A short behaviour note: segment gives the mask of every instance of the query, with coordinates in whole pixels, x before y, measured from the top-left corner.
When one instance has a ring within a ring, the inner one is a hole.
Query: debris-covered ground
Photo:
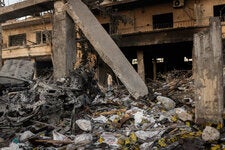
[[[191,72],[183,71],[174,71],[165,75],[161,75],[160,80],[154,81],[148,81],[148,85],[150,94],[143,98],[136,100],[132,98],[122,85],[113,86],[112,90],[103,89],[99,89],[97,82],[94,78],[94,72],[80,68],[71,73],[70,78],[63,78],[54,83],[50,78],[44,80],[38,79],[27,84],[21,84],[10,86],[1,85],[0,108],[0,146],[3,150],[24,149],[65,149],[69,150],[74,149],[121,149],[128,150],[139,149],[143,150],[156,149],[170,150],[173,149],[185,149],[189,150],[200,149],[221,149],[225,148],[225,132],[221,125],[214,125],[210,124],[203,126],[198,126],[193,122],[195,105],[193,95],[193,82],[191,76]]]

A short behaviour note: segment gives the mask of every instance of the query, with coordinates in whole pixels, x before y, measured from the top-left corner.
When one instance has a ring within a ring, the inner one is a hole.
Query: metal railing
[[[177,21],[169,23],[155,24],[149,24],[140,26],[134,25],[132,26],[119,28],[115,34],[126,34],[138,32],[148,32],[161,30],[170,29],[184,28],[195,27],[201,27],[208,26],[209,24],[209,18],[211,17],[204,17],[206,18],[195,20],[187,20]],[[225,17],[223,17],[222,19],[221,17],[221,21],[222,23],[224,29],[225,27]]]

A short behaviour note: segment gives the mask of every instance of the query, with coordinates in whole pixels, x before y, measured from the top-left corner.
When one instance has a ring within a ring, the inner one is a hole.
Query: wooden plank
[[[196,102],[195,117],[195,121],[200,124],[211,123],[222,123],[223,119],[222,120],[223,102],[223,62],[222,47],[221,26],[219,18],[210,18],[210,30],[198,33],[194,35],[194,42],[193,65],[193,74],[195,82]]]
[[[99,55],[106,64],[111,67],[111,68],[121,81],[126,87],[132,96],[137,99],[138,98],[142,96],[148,95],[148,91],[147,87],[144,82],[140,77],[138,74],[131,65],[119,48],[111,38],[105,30],[85,4],[80,0],[68,0],[66,7],[67,12],[79,27],[98,53]]]

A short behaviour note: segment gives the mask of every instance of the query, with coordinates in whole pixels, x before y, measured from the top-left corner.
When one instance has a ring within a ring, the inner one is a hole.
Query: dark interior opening
[[[175,70],[191,70],[192,68],[192,52],[193,42],[180,42],[182,43],[178,43],[162,44],[149,46],[137,47],[132,47],[122,48],[122,51],[128,60],[137,71],[137,64],[132,64],[132,60],[137,59],[137,50],[142,50],[144,51],[144,55],[145,75],[146,79],[153,79],[153,63],[156,62],[156,70],[157,74],[163,74],[170,71]]]
[[[213,7],[214,13],[214,17],[220,17],[220,18],[223,23],[225,20],[225,4],[221,5],[217,5]]]
[[[153,22],[153,29],[157,29],[168,28],[172,28],[173,26],[173,13],[165,13],[167,14],[154,15],[152,16]]]
[[[53,65],[51,60],[43,60],[39,61],[36,61],[36,73],[37,77],[44,77],[50,75],[52,75],[53,71]]]
[[[135,63],[137,58],[137,51],[138,47],[131,47],[127,48],[123,48],[122,51],[123,53],[134,68],[137,72],[137,63]]]
[[[108,34],[110,34],[110,24],[108,23],[104,24],[102,24],[103,28],[105,29]]]
[[[156,63],[156,68],[157,74],[164,73],[174,70],[191,70],[192,68],[192,52],[193,42],[184,42],[180,43],[176,43],[157,45],[144,47],[144,56],[145,70],[146,78],[154,79],[153,78],[153,61],[157,62]]]
[[[22,46],[26,44],[26,34],[19,34],[17,35],[13,35],[9,36],[9,46]]]

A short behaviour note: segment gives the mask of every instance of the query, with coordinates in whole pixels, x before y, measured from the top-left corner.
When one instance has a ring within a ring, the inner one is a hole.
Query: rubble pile
[[[122,149],[126,150],[131,149],[139,149],[143,150],[156,149],[168,150],[175,149],[220,149],[225,148],[225,132],[221,125],[215,125],[209,124],[205,126],[198,126],[193,122],[194,116],[193,82],[189,73],[178,72],[178,71],[170,73],[163,77],[163,80],[154,81],[150,81],[148,85],[151,94],[145,97],[136,100],[131,97],[124,87],[120,86],[115,86],[104,93],[99,89],[95,80],[93,72],[83,69],[78,69],[71,73],[70,78],[63,78],[55,82],[48,80],[39,80],[31,82],[26,88],[13,90],[4,87],[0,99],[1,103],[0,110],[0,146],[3,150],[24,149],[46,149],[50,150],[73,149]]]

